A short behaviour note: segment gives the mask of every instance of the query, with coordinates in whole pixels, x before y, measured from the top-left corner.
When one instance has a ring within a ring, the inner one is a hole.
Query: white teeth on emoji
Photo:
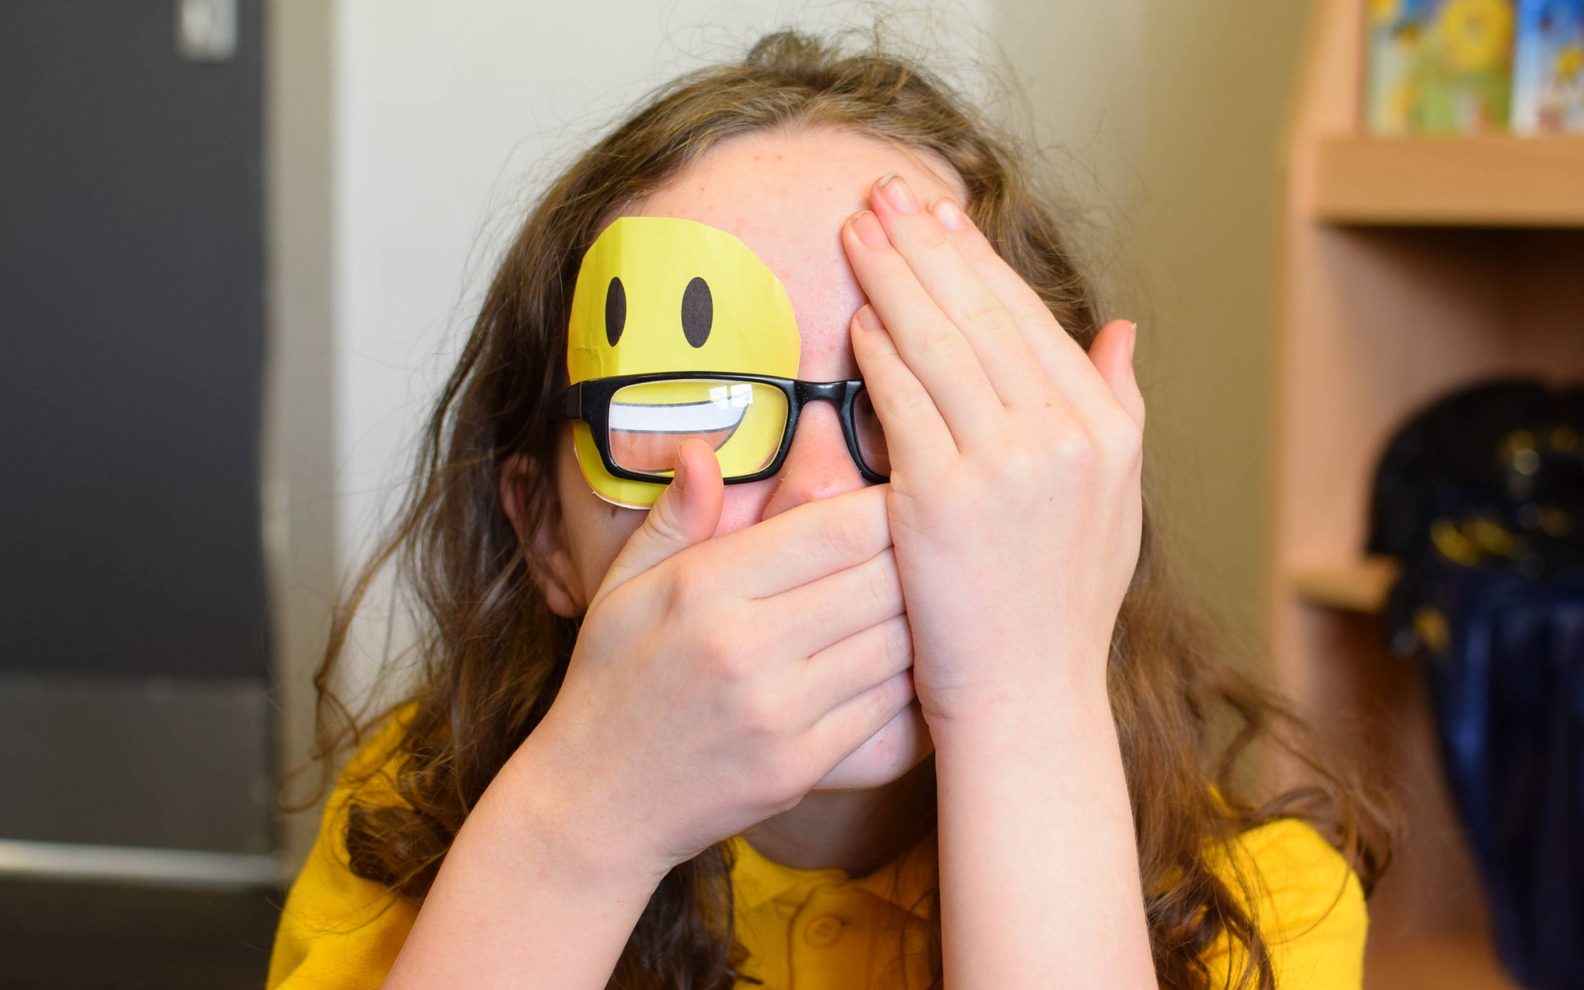
[[[614,431],[673,434],[709,434],[733,430],[742,420],[752,400],[752,387],[734,384],[728,387],[710,389],[710,398],[706,401],[671,404],[658,404],[613,402],[610,407],[610,428]]]
[[[681,403],[652,403],[612,402],[609,414],[610,439],[613,456],[617,463],[632,470],[649,471],[671,471],[676,446],[680,439],[689,437],[702,440],[718,451],[734,434],[748,412],[753,399],[753,389],[750,385],[734,383],[723,387],[710,387],[707,400]]]

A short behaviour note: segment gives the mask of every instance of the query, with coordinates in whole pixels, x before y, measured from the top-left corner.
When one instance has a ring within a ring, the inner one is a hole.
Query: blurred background
[[[1366,540],[1376,459],[1407,414],[1457,385],[1495,374],[1578,375],[1583,158],[1578,134],[1514,138],[1491,79],[1420,114],[1415,47],[1438,52],[1437,6],[1474,18],[1445,36],[1472,39],[1475,75],[1516,45],[1513,3],[1262,0],[970,0],[926,6],[697,0],[580,5],[481,0],[6,0],[0,7],[0,451],[0,986],[260,987],[280,899],[317,829],[317,813],[279,814],[274,785],[310,752],[315,669],[338,588],[398,503],[420,421],[457,353],[498,252],[539,186],[648,88],[696,65],[735,57],[765,30],[865,28],[883,11],[889,33],[1033,139],[1070,203],[1070,235],[1103,287],[1107,313],[1140,322],[1139,373],[1150,408],[1149,469],[1158,522],[1238,663],[1278,682],[1345,744],[1383,747],[1421,834],[1372,929],[1372,978],[1390,987],[1423,970],[1440,986],[1518,986],[1498,965],[1471,848],[1437,765],[1438,713],[1416,667],[1392,655],[1380,620],[1404,570]],[[372,699],[375,659],[411,641],[401,607],[365,609],[344,689]],[[1410,632],[1431,621],[1399,600]],[[1494,31],[1497,56],[1476,48]]]

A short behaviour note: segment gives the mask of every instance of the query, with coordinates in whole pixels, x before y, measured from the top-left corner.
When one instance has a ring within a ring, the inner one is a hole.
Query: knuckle
[[[971,228],[953,240],[954,246],[966,261],[973,264],[983,263],[993,258],[997,257],[989,241],[976,231]]]
[[[894,553],[888,550],[884,552],[888,559],[882,562],[880,566],[872,568],[866,577],[864,590],[873,604],[881,607],[894,606],[900,597],[896,568],[890,562]]]
[[[1011,315],[1000,303],[992,298],[982,298],[976,300],[967,307],[964,317],[973,324],[990,332],[997,336],[1002,336],[1015,330],[1016,327]]]
[[[950,353],[951,345],[962,338],[961,331],[956,327],[946,322],[934,322],[928,324],[921,335],[923,349],[930,351],[936,351]]]
[[[856,514],[847,512],[832,513],[822,524],[819,536],[835,557],[841,560],[854,560],[863,556],[869,542],[866,519]]]
[[[875,725],[879,723],[890,715],[891,695],[890,680],[872,689],[865,695],[863,702],[864,713],[870,725]]]
[[[1094,443],[1088,432],[1077,422],[1067,422],[1050,431],[1048,443],[1051,453],[1066,465],[1080,465],[1088,462],[1094,455]]]
[[[891,668],[900,670],[912,662],[912,640],[909,628],[903,619],[899,618],[888,623],[883,635],[882,648]]]
[[[923,391],[915,387],[898,390],[892,397],[891,402],[896,411],[898,422],[915,422],[934,410],[934,403]]]
[[[726,633],[717,628],[701,633],[696,648],[698,659],[707,675],[727,681],[739,680],[746,671],[747,665],[745,661],[748,652],[740,638]]]
[[[917,225],[912,234],[912,238],[917,245],[926,250],[938,250],[948,245],[949,241],[946,231],[937,224],[933,223],[923,223]]]

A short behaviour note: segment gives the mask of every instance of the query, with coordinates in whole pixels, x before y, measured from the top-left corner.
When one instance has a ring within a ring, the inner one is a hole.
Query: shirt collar
[[[740,911],[748,912],[779,898],[801,904],[813,889],[820,886],[839,886],[865,891],[921,919],[928,919],[931,909],[930,897],[925,896],[936,881],[937,834],[932,830],[896,859],[870,874],[855,879],[839,868],[799,868],[772,861],[759,852],[740,833],[727,840],[733,856],[732,878],[735,900]]]

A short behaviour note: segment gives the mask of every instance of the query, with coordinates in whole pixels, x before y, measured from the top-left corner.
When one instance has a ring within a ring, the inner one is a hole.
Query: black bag
[[[1556,393],[1537,381],[1508,379],[1463,387],[1415,415],[1395,434],[1376,467],[1366,551],[1396,557],[1402,569],[1383,613],[1384,631],[1395,653],[1419,656],[1428,679],[1445,771],[1480,873],[1502,962],[1519,983],[1544,990],[1584,990],[1584,531],[1584,388]]]

